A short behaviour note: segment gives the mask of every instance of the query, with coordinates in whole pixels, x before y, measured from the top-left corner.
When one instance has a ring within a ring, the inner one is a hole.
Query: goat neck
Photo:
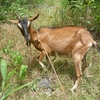
[[[30,39],[31,43],[33,43],[39,39],[39,35],[38,30],[37,30],[31,26],[30,25],[29,32],[31,38]]]

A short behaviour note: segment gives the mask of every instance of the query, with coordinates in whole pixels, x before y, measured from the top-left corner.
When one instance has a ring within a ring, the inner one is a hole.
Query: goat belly
[[[63,45],[59,45],[59,44],[55,46],[53,46],[51,47],[52,51],[56,52],[60,55],[67,55],[71,53],[72,51],[72,47],[68,47]]]
[[[61,55],[67,55],[71,53],[73,48],[75,44],[73,43],[72,42],[70,39],[71,42],[69,42],[65,40],[60,40],[58,41],[53,41],[47,45],[51,48],[52,51],[56,52]]]

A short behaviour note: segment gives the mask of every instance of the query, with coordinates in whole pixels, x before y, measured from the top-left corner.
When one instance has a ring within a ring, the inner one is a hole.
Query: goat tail
[[[94,41],[93,41],[92,45],[93,43],[93,47],[95,47],[100,53],[100,47],[96,45],[98,44]]]

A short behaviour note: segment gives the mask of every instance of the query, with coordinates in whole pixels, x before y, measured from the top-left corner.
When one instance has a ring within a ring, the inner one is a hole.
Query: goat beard
[[[31,46],[31,42],[30,41],[26,41],[26,44],[28,47]]]

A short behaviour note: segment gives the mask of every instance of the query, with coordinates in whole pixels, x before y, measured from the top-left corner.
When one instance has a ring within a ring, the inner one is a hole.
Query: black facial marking
[[[29,38],[29,31],[28,22],[27,18],[23,18],[25,19],[19,20],[19,23],[21,26],[22,27],[18,26],[18,27],[20,30],[26,41],[27,46],[28,45],[30,41]]]

